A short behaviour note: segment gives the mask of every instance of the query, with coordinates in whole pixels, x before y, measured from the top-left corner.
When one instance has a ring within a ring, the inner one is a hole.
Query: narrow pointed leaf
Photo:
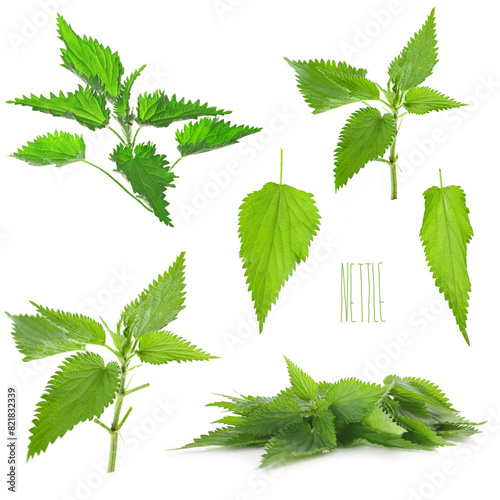
[[[28,163],[35,166],[43,166],[53,164],[58,167],[81,161],[85,159],[85,144],[82,136],[68,133],[55,131],[53,135],[49,133],[44,136],[38,136],[33,142],[29,142],[11,155]]]
[[[107,406],[114,400],[119,384],[119,367],[117,363],[111,362],[105,365],[103,360],[99,355],[87,352],[67,358],[47,384],[46,390],[37,406],[33,426],[30,430],[30,441],[28,449],[28,459],[46,450],[49,444],[54,443],[58,437],[64,436],[66,432],[72,430],[77,423],[99,417]]]
[[[184,339],[175,335],[170,332],[159,332],[151,332],[141,336],[138,348],[137,353],[141,361],[153,364],[164,364],[174,361],[180,362],[185,361],[197,361],[215,359],[215,357],[194,346]]]
[[[473,232],[469,219],[469,211],[466,205],[465,194],[459,186],[448,186],[443,188],[432,187],[424,193],[425,201],[425,211],[420,236],[424,247],[427,260],[439,291],[443,293],[454,315],[460,330],[469,345],[469,340],[466,329],[469,294],[471,286],[467,270],[467,245],[473,236]]]
[[[289,377],[293,392],[300,398],[307,401],[314,400],[317,394],[317,385],[311,377],[304,372],[297,366],[285,357],[288,369]]]
[[[199,99],[197,102],[187,101],[183,98],[178,101],[175,94],[170,98],[162,91],[157,90],[152,94],[143,94],[139,96],[137,110],[137,122],[142,125],[151,125],[157,127],[167,127],[174,122],[177,121],[196,119],[203,116],[209,116],[224,115],[232,112],[220,110],[215,107],[209,107],[207,103],[201,104]]]
[[[80,77],[83,81],[97,90],[105,92],[107,96],[110,100],[114,100],[118,96],[120,89],[120,83],[124,70],[117,52],[113,53],[109,47],[105,47],[96,40],[85,36],[82,38],[75,33],[71,27],[64,19],[61,15],[57,17],[59,38],[65,43],[65,48],[61,48],[62,65]]]
[[[242,138],[260,131],[262,129],[242,125],[238,126],[222,120],[204,118],[199,121],[186,124],[182,130],[180,129],[176,131],[176,139],[178,143],[178,149],[183,157],[210,151],[235,144]]]
[[[42,96],[38,97],[32,94],[30,97],[25,96],[7,102],[10,103],[32,107],[33,110],[48,113],[58,117],[64,117],[73,119],[92,130],[105,127],[109,124],[110,112],[106,107],[106,101],[103,94],[99,94],[89,87],[83,89],[80,85],[78,90],[74,92],[68,92],[66,96],[62,91],[57,95],[51,93],[49,98]]]
[[[130,100],[132,87],[136,80],[140,75],[146,66],[147,65],[142,65],[139,69],[134,71],[131,75],[127,77],[123,84],[120,87],[118,95],[116,100],[114,104],[114,110],[115,114],[121,117],[126,117],[131,116],[130,109]]]
[[[433,111],[437,111],[461,107],[465,105],[441,93],[427,87],[418,87],[409,90],[405,95],[403,105],[408,112],[414,114],[424,114]]]
[[[352,114],[341,132],[335,155],[335,186],[337,191],[343,186],[370,161],[374,160],[383,155],[394,139],[396,128],[395,118],[389,113],[382,115],[378,109],[371,107],[359,109]]]
[[[427,77],[431,75],[434,67],[437,62],[437,47],[435,17],[435,10],[433,8],[421,30],[417,32],[402,51],[391,63],[389,69],[389,73],[391,80],[401,91],[405,91],[420,85]]]
[[[259,323],[260,333],[268,313],[278,297],[281,289],[298,264],[307,258],[310,244],[319,227],[320,217],[312,195],[287,185],[267,183],[263,188],[248,195],[241,206],[239,216],[239,234],[241,242],[240,254]]]

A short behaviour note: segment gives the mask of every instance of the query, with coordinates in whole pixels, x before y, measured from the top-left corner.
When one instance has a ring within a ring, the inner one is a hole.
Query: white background
[[[185,249],[187,253],[187,305],[172,329],[222,359],[209,362],[142,367],[135,375],[135,383],[151,382],[151,387],[129,397],[134,409],[124,429],[126,444],[119,443],[122,458],[114,475],[103,474],[108,452],[108,435],[94,423],[84,422],[26,465],[24,459],[34,407],[62,356],[31,364],[23,364],[11,338],[9,320],[0,317],[3,386],[16,385],[19,396],[18,498],[82,499],[137,496],[231,500],[319,497],[393,499],[466,498],[497,489],[500,397],[498,391],[498,182],[498,106],[500,87],[498,64],[498,11],[492,1],[440,1],[436,11],[440,61],[426,84],[471,105],[464,109],[405,118],[398,143],[404,175],[399,175],[399,200],[391,202],[386,164],[371,163],[339,192],[334,194],[333,153],[340,129],[356,104],[313,116],[296,88],[293,72],[282,59],[335,58],[369,70],[369,77],[385,84],[387,66],[422,24],[434,5],[431,1],[292,2],[228,0],[112,2],[47,0],[48,15],[41,1],[5,2],[1,18],[3,65],[0,102],[25,94],[76,89],[79,79],[61,67],[53,4],[80,35],[84,33],[119,51],[126,75],[144,63],[149,64],[135,90],[162,90],[231,110],[234,123],[263,126],[265,130],[236,146],[185,159],[177,166],[177,187],[167,192],[175,228],[167,228],[96,170],[83,163],[61,169],[31,166],[7,156],[28,140],[54,129],[82,132],[78,123],[3,103],[0,184],[0,308],[14,314],[34,312],[28,300],[70,311],[81,311],[114,324],[121,309]],[[462,412],[473,421],[490,420],[483,433],[462,444],[432,452],[408,452],[361,447],[332,453],[272,470],[256,471],[262,450],[165,451],[182,445],[208,430],[220,411],[203,406],[214,399],[211,392],[272,395],[288,384],[283,353],[319,381],[354,376],[380,382],[389,373],[427,378],[438,383]],[[259,337],[238,254],[237,212],[244,195],[279,177],[279,147],[285,148],[284,182],[313,193],[322,216],[321,229],[312,246],[309,260],[284,290]],[[475,235],[469,247],[469,272],[472,283],[468,328],[472,347],[467,347],[448,308],[433,283],[418,236],[423,214],[423,191],[439,182],[438,169],[442,168],[444,184],[459,184],[465,189]],[[340,263],[381,261],[385,323],[340,323]],[[88,159],[111,171],[108,154],[117,142],[111,131],[85,132]],[[171,161],[177,159],[173,126],[167,130],[146,128],[141,131],[142,140],[154,140]],[[110,423],[110,408],[101,419]]]

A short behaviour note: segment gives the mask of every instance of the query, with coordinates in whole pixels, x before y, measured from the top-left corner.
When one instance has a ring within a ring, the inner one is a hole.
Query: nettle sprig
[[[122,407],[127,396],[149,386],[147,383],[130,388],[130,373],[144,363],[157,365],[175,362],[208,360],[215,358],[182,338],[165,329],[178,315],[184,307],[185,294],[184,253],[181,253],[167,272],[161,275],[133,301],[124,308],[115,331],[111,330],[101,318],[102,323],[83,315],[55,310],[33,303],[37,310],[37,315],[8,315],[13,323],[13,335],[17,348],[24,356],[23,361],[28,362],[54,355],[74,351],[78,353],[65,359],[48,383],[41,400],[37,405],[28,447],[28,459],[46,451],[47,447],[83,421],[92,420],[108,432],[111,440],[108,465],[108,473],[115,470],[118,442],[121,430],[132,410],[131,406],[122,417]],[[109,349],[116,359],[105,364],[104,359],[98,354],[88,350],[92,345]],[[111,424],[108,426],[99,420],[105,409],[114,402],[115,406]]]
[[[313,113],[320,113],[352,103],[362,103],[367,105],[352,114],[341,132],[335,155],[335,187],[337,191],[342,187],[370,161],[376,161],[388,164],[390,168],[391,184],[391,199],[397,199],[397,179],[398,159],[396,144],[403,117],[408,114],[422,115],[434,111],[445,110],[465,105],[439,92],[421,84],[431,75],[438,60],[435,24],[435,8],[428,17],[421,30],[417,32],[402,51],[389,65],[389,81],[385,87],[366,78],[367,70],[355,68],[344,62],[326,61],[322,60],[294,61],[284,58],[296,72],[299,89],[308,105],[313,109]],[[377,101],[385,106],[382,113],[367,101]]]
[[[58,131],[41,136],[19,149],[13,156],[35,166],[53,165],[60,167],[76,162],[83,162],[99,170],[109,177],[128,194],[167,225],[172,226],[164,191],[174,186],[175,175],[173,169],[181,159],[187,156],[214,150],[237,143],[243,137],[258,132],[260,128],[232,124],[219,117],[232,113],[208,105],[167,94],[159,90],[139,95],[136,107],[131,104],[131,93],[134,83],[140,76],[146,65],[134,71],[122,82],[124,71],[119,55],[90,37],[77,35],[60,14],[57,19],[59,37],[64,43],[65,47],[61,49],[62,65],[84,81],[85,85],[72,92],[50,93],[49,97],[29,95],[6,102],[30,107],[34,110],[75,120],[92,131],[106,128],[115,134],[120,142],[109,157],[116,165],[116,171],[123,175],[131,186],[133,193],[129,190],[111,173],[87,160],[85,154],[85,143],[81,135]],[[151,142],[137,142],[139,131],[146,126],[166,128],[176,121],[194,120],[177,130],[175,136],[180,157],[171,164],[163,154],[157,153],[156,146]]]
[[[427,450],[452,444],[450,440],[460,439],[476,434],[478,425],[463,418],[437,386],[426,380],[409,377],[402,378],[392,375],[385,378],[383,385],[366,383],[354,378],[344,379],[334,383],[317,382],[286,358],[291,386],[273,397],[233,396],[222,396],[226,399],[206,405],[218,407],[230,413],[214,423],[224,425],[195,440],[182,448],[217,446],[237,448],[265,446],[261,467],[282,463],[298,458],[310,456],[357,445],[371,445],[389,448]]]

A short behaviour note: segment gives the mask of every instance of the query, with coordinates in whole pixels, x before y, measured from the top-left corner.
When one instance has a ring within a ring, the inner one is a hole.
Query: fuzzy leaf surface
[[[258,132],[262,129],[243,125],[233,125],[229,122],[217,119],[202,118],[200,121],[188,123],[183,128],[176,131],[176,139],[178,143],[178,149],[182,157],[206,152],[221,148],[238,143],[241,138]]]
[[[405,91],[420,85],[427,77],[431,75],[434,67],[438,60],[435,18],[435,9],[432,10],[423,26],[408,43],[402,51],[391,63],[389,69],[389,75],[391,80],[400,90]]]
[[[454,315],[460,330],[469,345],[469,340],[466,329],[469,294],[471,290],[471,285],[467,270],[467,245],[473,236],[473,232],[469,219],[469,211],[466,205],[465,194],[459,186],[448,186],[446,187],[432,187],[424,192],[425,202],[425,211],[420,235],[425,251],[425,255],[439,291],[443,293]]]
[[[111,362],[105,365],[103,359],[97,354],[88,352],[77,354],[66,359],[48,383],[45,392],[37,406],[28,448],[28,459],[46,450],[49,444],[54,443],[58,437],[64,436],[66,432],[72,430],[77,423],[99,417],[107,406],[114,400],[119,384],[119,367],[117,363]]]
[[[432,111],[438,111],[461,107],[465,105],[443,94],[428,87],[417,87],[409,90],[405,95],[403,105],[408,112],[414,114],[425,114]]]
[[[378,109],[371,107],[365,107],[352,114],[341,132],[335,154],[335,186],[337,191],[343,186],[369,162],[383,155],[394,139],[396,128],[395,120],[392,114],[388,113],[382,115]]]
[[[77,75],[86,83],[99,91],[105,92],[110,100],[114,100],[118,96],[120,89],[121,76],[123,75],[124,70],[117,52],[113,53],[109,47],[105,47],[96,40],[85,36],[82,38],[74,32],[70,25],[66,22],[62,16],[58,15],[57,19],[59,38],[65,43],[65,48],[61,48],[62,65]]]
[[[320,217],[312,195],[287,185],[267,183],[263,188],[248,195],[241,206],[239,216],[239,234],[241,242],[240,254],[259,323],[259,331],[262,332],[264,322],[272,306],[276,301],[283,286],[298,264],[307,258],[310,244],[319,227]]]
[[[38,97],[32,94],[30,97],[25,96],[7,102],[10,103],[32,107],[33,110],[47,113],[57,117],[64,117],[73,119],[92,130],[106,127],[109,122],[110,116],[110,111],[106,107],[106,100],[103,94],[98,93],[89,87],[85,89],[80,86],[76,92],[68,92],[66,96],[62,91],[57,95],[51,93],[49,98],[42,96]]]
[[[70,351],[81,350],[85,348],[84,344],[79,343],[68,340],[65,336],[65,332],[55,326],[40,315],[7,315],[13,321],[13,330],[12,334],[16,344],[17,349],[24,355],[23,361],[30,361],[43,358],[57,354]]]
[[[129,145],[125,146],[121,143],[114,150],[110,157],[116,164],[116,170],[124,175],[126,179],[130,182],[135,193],[141,197],[151,208],[156,216],[168,226],[172,226],[172,224],[169,213],[167,209],[168,203],[165,199],[165,194],[164,192],[167,187],[173,187],[173,182],[176,177],[173,172],[169,169],[167,160],[165,155],[156,154],[156,146],[150,142],[136,145],[134,149]]]
[[[133,301],[125,307],[121,317],[121,321],[127,332],[137,338],[150,332],[156,332],[163,329],[170,323],[176,319],[180,311],[184,308],[185,294],[185,252],[181,252],[169,269],[155,280]]]
[[[141,361],[153,364],[164,364],[174,361],[180,362],[185,361],[197,361],[213,359],[216,358],[193,345],[184,339],[169,332],[159,332],[150,332],[141,336],[138,348],[137,353]]]
[[[35,166],[43,166],[53,164],[57,167],[59,167],[83,160],[85,159],[85,144],[82,136],[65,132],[54,131],[54,134],[49,134],[42,136],[38,136],[35,140],[20,148],[10,156],[15,157]]]
[[[350,103],[379,98],[379,91],[377,85],[366,78],[367,70],[353,68],[344,62],[326,61],[322,60],[294,61],[284,58],[287,62],[296,72],[298,87],[306,102],[313,109],[315,114],[327,111]]]

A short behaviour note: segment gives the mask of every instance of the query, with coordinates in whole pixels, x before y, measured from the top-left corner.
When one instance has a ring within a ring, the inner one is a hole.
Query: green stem
[[[398,123],[399,116],[397,111],[394,111],[393,114],[396,125],[396,130],[393,141],[390,148],[389,159],[390,164],[391,184],[391,200],[397,199],[397,163],[396,165],[397,160],[396,147],[398,132],[399,132]]]
[[[107,472],[110,473],[115,471],[118,442],[118,437],[120,426],[120,415],[125,394],[126,379],[128,362],[124,360],[121,365],[120,385],[115,404],[114,415],[110,429],[111,431],[111,439],[109,455]]]
[[[126,144],[126,142],[124,138],[115,130],[110,126],[108,124],[108,127],[120,140],[123,144]]]
[[[145,388],[149,387],[150,384],[148,383],[142,385],[126,391],[124,392],[124,396],[126,396],[132,393],[142,389]]]
[[[443,189],[442,176],[441,169],[439,169],[440,185],[441,189]]]
[[[183,157],[182,156],[180,157],[174,162],[170,168],[170,170],[174,170],[172,169],[180,162]]]
[[[138,127],[138,128],[134,135],[132,142],[132,147],[136,146],[135,145],[136,139],[139,132],[141,128],[142,127]]]
[[[397,199],[397,176],[396,165],[392,163],[391,163],[390,167],[391,179],[391,200],[393,200]]]
[[[118,180],[105,170],[98,166],[86,160],[81,160],[85,163],[99,170],[109,177],[111,179],[117,184],[130,196],[139,203],[150,212],[154,212],[148,207],[139,199],[123,186]]]
[[[280,152],[280,185],[282,185],[283,171],[283,150],[281,147]]]

